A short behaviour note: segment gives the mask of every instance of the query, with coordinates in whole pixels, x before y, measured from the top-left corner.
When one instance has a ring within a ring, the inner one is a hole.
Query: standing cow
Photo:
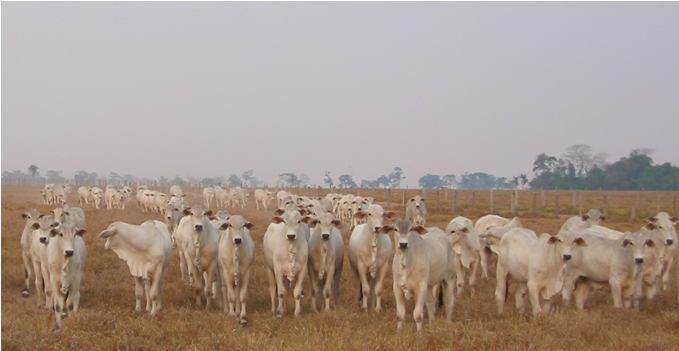
[[[325,310],[329,311],[332,303],[336,303],[339,296],[340,281],[343,268],[344,248],[344,244],[341,233],[339,230],[340,221],[336,219],[332,213],[322,213],[315,219],[310,222],[311,230],[309,241],[309,273],[312,289],[312,308],[318,312],[317,300],[322,295],[325,300]]]
[[[406,218],[410,220],[415,226],[424,226],[426,221],[427,210],[426,206],[425,201],[421,196],[417,195],[412,198],[407,202],[406,207]]]

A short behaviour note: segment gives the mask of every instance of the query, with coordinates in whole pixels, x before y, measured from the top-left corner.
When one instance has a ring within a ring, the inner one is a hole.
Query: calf
[[[299,316],[301,312],[301,303],[303,284],[307,273],[308,247],[307,238],[308,228],[303,221],[308,221],[308,217],[303,217],[297,210],[289,210],[278,216],[274,217],[264,236],[263,245],[269,283],[269,289],[271,300],[271,311],[281,317],[285,313],[285,309],[286,279],[293,291],[293,296],[295,300],[295,316]],[[278,298],[278,306],[276,309],[276,294]]]
[[[312,300],[311,305],[314,310],[318,312],[317,299],[322,295],[325,300],[325,310],[329,311],[332,303],[336,304],[339,295],[340,279],[343,268],[344,248],[344,244],[341,233],[339,229],[340,221],[336,219],[332,213],[322,213],[315,219],[310,222],[311,231],[309,241],[309,273],[312,289]]]
[[[22,295],[25,297],[29,296],[30,286],[30,279],[38,272],[34,272],[31,254],[31,240],[34,229],[32,224],[36,223],[41,215],[37,209],[31,209],[21,214],[22,218],[26,221],[21,235],[20,241],[25,277],[25,287],[22,291]]]
[[[260,207],[260,203],[263,209],[268,210],[269,203],[273,200],[274,196],[273,193],[267,190],[263,189],[256,189],[254,192],[254,196],[256,207],[259,211]]]
[[[72,224],[76,227],[80,229],[86,228],[86,221],[84,212],[81,208],[77,207],[72,207],[65,205],[60,208],[56,208],[51,212],[54,214],[54,218],[57,222],[62,223],[68,222]]]
[[[422,226],[425,225],[427,212],[425,201],[421,196],[417,195],[412,198],[407,202],[406,207],[406,216],[414,225],[418,225]]]
[[[65,222],[50,230],[50,236],[47,248],[47,261],[49,269],[50,287],[53,299],[56,323],[56,327],[58,331],[62,329],[62,321],[69,309],[75,314],[79,309],[81,280],[87,256],[87,251],[82,236],[86,230],[75,227],[71,222]]]
[[[374,204],[369,206],[366,212],[360,211],[353,215],[362,218],[366,218],[366,223],[356,226],[352,231],[349,242],[349,258],[352,269],[360,281],[359,297],[363,310],[368,310],[368,300],[373,291],[375,296],[375,311],[381,311],[381,295],[383,288],[383,281],[389,269],[389,265],[393,256],[392,242],[383,229],[385,219],[391,219],[396,215],[392,212],[387,212],[379,205]]]
[[[586,214],[579,216],[574,216],[569,218],[561,227],[560,232],[567,231],[577,232],[588,228],[594,225],[599,225],[606,218],[602,211],[598,209],[594,208],[589,210]]]
[[[99,239],[105,240],[105,248],[114,251],[119,258],[125,261],[135,282],[135,308],[137,312],[141,311],[142,296],[146,298],[146,311],[155,316],[162,307],[161,294],[164,274],[171,257],[171,247],[170,234],[166,225],[160,221],[149,220],[139,225],[135,225],[122,222],[114,222],[98,235]]]
[[[82,186],[78,188],[77,192],[80,206],[88,205],[90,203],[91,193],[92,188],[90,187],[89,187]]]
[[[36,296],[38,306],[42,305],[41,299],[41,294],[44,294],[44,306],[50,310],[53,305],[50,282],[50,274],[48,264],[47,247],[50,237],[50,230],[58,225],[51,215],[40,215],[37,220],[32,222],[31,226],[30,245],[30,260],[32,264],[32,268],[35,275]]]
[[[223,304],[224,312],[232,316],[237,316],[241,325],[245,325],[247,321],[246,302],[251,270],[254,261],[255,251],[255,245],[249,231],[255,226],[240,215],[235,215],[229,217],[219,226],[220,236],[218,251],[218,265],[221,276],[221,280],[223,293]]]
[[[205,187],[203,190],[203,195],[205,206],[205,208],[210,208],[210,204],[214,201],[215,196],[215,192],[213,188],[211,187]]]
[[[459,296],[463,291],[465,280],[465,271],[471,271],[469,275],[469,284],[472,295],[475,293],[477,274],[479,265],[479,253],[481,246],[478,235],[471,220],[465,217],[458,216],[452,219],[448,224],[445,230],[447,234],[459,236],[461,240],[456,241],[452,248],[456,253],[455,258],[457,295]]]
[[[503,234],[516,227],[522,227],[518,217],[514,217],[512,220],[492,214],[489,214],[478,219],[474,225],[474,228],[479,235],[480,243],[482,248],[479,252],[482,275],[484,279],[488,279],[488,258],[491,253],[490,246],[499,242]],[[492,230],[497,236],[497,237],[491,235]]]
[[[648,219],[646,225],[642,228],[642,232],[649,232],[661,242],[660,254],[662,263],[662,286],[663,290],[668,290],[670,281],[670,273],[674,269],[677,286],[679,287],[679,243],[675,227],[679,219],[664,212],[659,212],[658,214]],[[678,296],[679,299],[679,291]]]

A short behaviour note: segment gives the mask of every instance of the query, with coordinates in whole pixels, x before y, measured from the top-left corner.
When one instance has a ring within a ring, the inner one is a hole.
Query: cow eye
[[[659,229],[663,229],[663,226],[658,226]]]
[[[372,214],[370,213],[367,215],[372,216]]]
[[[59,233],[59,236],[62,237],[63,237],[63,233]]]

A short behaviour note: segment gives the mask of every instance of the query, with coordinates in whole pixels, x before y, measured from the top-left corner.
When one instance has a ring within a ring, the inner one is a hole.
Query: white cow
[[[419,225],[424,227],[426,220],[427,210],[425,200],[421,196],[417,195],[409,200],[406,204],[406,218],[410,220],[415,226]]]
[[[260,206],[266,210],[268,210],[269,203],[273,200],[274,196],[274,194],[270,191],[263,189],[256,189],[254,192],[254,196],[256,207],[259,211],[260,207]]]
[[[47,247],[47,261],[49,269],[50,283],[50,289],[52,294],[57,330],[61,330],[62,326],[62,320],[70,309],[75,314],[79,309],[81,281],[84,268],[86,262],[87,254],[85,243],[82,238],[86,230],[75,227],[71,222],[65,222],[56,227],[51,229],[49,241]]]
[[[255,245],[249,231],[255,226],[240,215],[229,216],[219,227],[220,235],[217,257],[222,286],[224,312],[239,319],[241,325],[247,324],[247,314],[246,310],[248,289],[252,266],[254,262],[255,252]]]
[[[169,194],[172,196],[183,197],[184,195],[184,193],[181,187],[177,185],[172,185],[169,190]]]
[[[472,221],[465,217],[459,216],[452,219],[446,227],[445,232],[450,235],[456,235],[461,238],[453,244],[453,249],[456,254],[456,284],[458,297],[463,291],[465,280],[465,271],[470,271],[469,278],[469,284],[472,295],[475,293],[477,274],[480,261],[479,256],[479,251],[481,251],[481,246],[478,234],[475,229]]]
[[[184,209],[184,215],[175,231],[175,239],[178,250],[184,257],[189,276],[189,282],[194,289],[196,306],[201,307],[203,296],[206,300],[206,308],[210,308],[213,302],[221,292],[221,286],[211,286],[219,279],[217,269],[217,254],[219,239],[219,233],[208,218],[212,215],[212,211],[196,207]]]
[[[221,208],[223,208],[229,206],[231,201],[231,193],[229,190],[221,188],[222,187],[215,187],[215,197],[216,207]]]
[[[670,274],[674,268],[676,284],[679,288],[679,242],[675,226],[679,220],[676,216],[671,216],[665,212],[660,212],[654,216],[649,218],[642,231],[654,233],[655,236],[660,238],[664,245],[661,253],[662,265],[662,286],[663,290],[668,290],[670,281]]]
[[[92,195],[91,193],[92,189],[91,187],[82,186],[78,188],[77,192],[80,206],[82,206],[90,204],[90,200]]]
[[[443,295],[446,306],[446,319],[451,320],[454,301],[454,252],[445,234],[440,230],[429,233],[420,225],[413,227],[410,221],[406,219],[402,219],[395,222],[393,227],[385,225],[386,231],[394,231],[394,241],[398,244],[392,265],[393,279],[393,290],[396,302],[397,316],[397,329],[401,328],[406,316],[406,301],[414,296],[415,300],[413,315],[418,331],[422,329],[424,305],[426,304],[430,325],[435,316],[436,300],[441,284],[444,284],[445,291]]]
[[[271,301],[271,311],[281,317],[285,312],[285,303],[286,285],[293,289],[293,296],[295,300],[295,308],[294,315],[299,316],[301,312],[301,302],[303,285],[307,274],[308,252],[308,228],[304,222],[309,217],[304,217],[297,211],[291,210],[273,218],[264,236],[263,245],[269,283],[269,289]],[[276,296],[278,296],[278,306],[276,309]]]
[[[36,295],[38,306],[42,305],[41,299],[47,309],[51,309],[53,305],[53,301],[51,293],[50,277],[50,273],[48,265],[47,247],[50,237],[50,231],[57,225],[51,215],[40,215],[37,220],[32,223],[31,227],[32,231],[30,237],[30,259],[33,267],[32,267],[35,277]],[[41,294],[44,294],[44,301],[41,297]]]
[[[507,282],[509,278],[519,284],[515,293],[515,303],[520,312],[524,311],[526,291],[530,299],[533,315],[543,312],[547,313],[550,309],[552,297],[561,291],[563,284],[563,270],[566,262],[563,253],[565,244],[557,237],[544,233],[538,237],[532,230],[521,228],[515,228],[506,233],[502,238],[499,243],[491,246],[491,250],[498,255],[497,272],[497,283],[495,293],[498,313],[503,313],[504,305],[508,292]]]
[[[85,214],[82,208],[76,207],[71,207],[65,204],[63,207],[55,208],[52,212],[54,216],[55,221],[62,223],[68,222],[80,229],[84,229],[87,227],[86,224]]]
[[[385,219],[391,219],[396,215],[392,212],[385,212],[381,205],[374,204],[369,206],[367,212],[361,211],[353,215],[366,219],[366,223],[356,226],[351,233],[349,244],[349,258],[352,269],[360,281],[359,296],[364,310],[368,310],[368,300],[373,292],[375,296],[375,311],[381,311],[381,295],[383,288],[383,281],[387,274],[393,255],[392,242],[383,229]]]
[[[478,234],[480,239],[480,243],[482,248],[479,252],[482,275],[484,279],[488,279],[488,258],[491,253],[490,247],[491,245],[499,242],[503,234],[516,227],[521,227],[520,221],[517,216],[511,220],[497,215],[489,214],[478,219],[474,225],[474,228]],[[491,236],[490,231],[495,228],[500,228],[493,231],[498,236]]]
[[[211,187],[205,187],[203,190],[203,195],[205,206],[206,208],[210,208],[211,203],[216,200],[215,199],[215,190]]]
[[[24,267],[25,279],[25,287],[21,294],[25,297],[29,296],[30,286],[30,279],[38,272],[34,272],[34,270],[31,255],[31,240],[34,229],[32,224],[36,223],[41,215],[37,209],[31,209],[21,214],[25,222],[20,241],[22,253],[22,259]]]
[[[587,213],[581,216],[573,216],[568,219],[561,227],[560,232],[566,231],[570,231],[575,232],[586,229],[594,225],[598,225],[605,220],[605,217],[601,210],[594,208],[595,209],[590,209]]]
[[[582,234],[568,231],[559,233],[560,239],[565,243],[573,243],[563,254],[564,259],[568,261],[564,279],[564,287],[562,293],[564,304],[568,305],[572,294],[574,293],[577,308],[583,310],[586,301],[590,286],[594,283],[610,285],[615,308],[630,307],[633,301],[637,307],[641,296],[641,286],[638,277],[648,252],[653,250],[654,244],[648,234],[634,233],[628,233],[618,240],[612,240],[589,234]]]
[[[170,260],[172,248],[168,228],[163,222],[155,220],[149,220],[139,225],[135,225],[122,222],[114,222],[98,235],[98,239],[106,239],[104,247],[114,251],[118,257],[127,263],[129,270],[135,281],[135,311],[141,311],[142,297],[146,298],[146,311],[155,316],[162,307],[161,294],[164,274]]]
[[[96,209],[99,209],[104,198],[104,191],[100,188],[96,187],[92,187],[91,190],[91,194],[94,205]]]
[[[340,281],[343,268],[344,248],[344,244],[341,233],[339,229],[340,221],[336,219],[332,213],[324,213],[319,215],[317,219],[313,219],[310,223],[311,231],[309,241],[309,275],[312,288],[312,307],[315,311],[319,311],[317,303],[317,299],[322,295],[325,300],[325,310],[329,311],[332,304],[336,304],[339,295]]]

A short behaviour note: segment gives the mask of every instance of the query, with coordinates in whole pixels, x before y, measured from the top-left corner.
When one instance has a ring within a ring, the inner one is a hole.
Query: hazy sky
[[[129,173],[141,176],[223,176],[253,168],[257,176],[271,183],[283,171],[304,172],[319,184],[325,170],[372,179],[401,165],[411,186],[426,171],[441,174],[480,171],[506,176],[530,171],[532,161],[540,151],[560,156],[569,144],[588,143],[614,160],[635,148],[653,148],[655,161],[679,163],[679,3],[12,3],[2,2],[2,170],[24,169],[33,162],[43,170],[54,169]]]

